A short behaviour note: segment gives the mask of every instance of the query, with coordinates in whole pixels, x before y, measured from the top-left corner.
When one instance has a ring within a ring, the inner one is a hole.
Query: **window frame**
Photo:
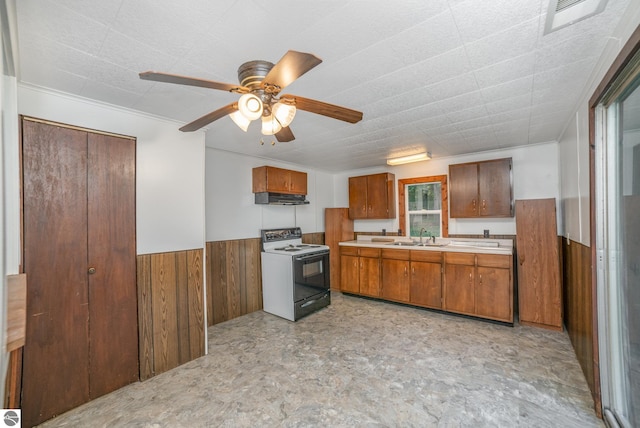
[[[442,225],[441,229],[442,233],[442,237],[448,237],[448,225],[449,219],[448,198],[447,175],[437,175],[433,176],[428,176],[403,179],[398,179],[398,202],[399,224],[400,228],[404,230],[406,228],[407,216],[407,208],[405,203],[406,197],[406,193],[405,189],[406,185],[440,182],[441,188],[441,211]],[[410,234],[410,230],[406,230],[406,234]]]

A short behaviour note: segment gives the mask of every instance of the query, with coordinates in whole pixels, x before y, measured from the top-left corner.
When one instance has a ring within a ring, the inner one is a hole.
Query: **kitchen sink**
[[[447,245],[443,243],[424,242],[424,243],[415,242],[397,241],[399,242],[394,242],[387,245],[400,246],[410,246],[408,247],[414,246],[421,247],[419,246],[426,247],[441,247]]]

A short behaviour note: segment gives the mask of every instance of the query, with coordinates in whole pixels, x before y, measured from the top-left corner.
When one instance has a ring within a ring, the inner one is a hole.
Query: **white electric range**
[[[263,306],[265,311],[289,320],[295,321],[316,311],[330,304],[329,246],[323,245],[302,243],[302,233],[299,227],[292,228],[268,229],[261,230],[262,250],[261,256],[262,268]]]

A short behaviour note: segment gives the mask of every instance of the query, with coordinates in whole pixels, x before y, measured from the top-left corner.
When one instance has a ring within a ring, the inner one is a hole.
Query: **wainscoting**
[[[140,360],[140,379],[144,380],[204,355],[205,330],[204,325],[203,278],[203,249],[195,249],[186,251],[141,255],[137,259],[138,309]]]
[[[259,310],[263,309],[262,296],[261,265],[261,245],[260,238],[252,238],[248,239],[206,242],[207,256],[206,268],[207,303],[207,317],[209,326],[216,324]],[[324,244],[324,232],[303,234],[302,242],[312,244]]]
[[[563,255],[563,282],[564,322],[578,360],[582,369],[594,399],[594,403],[600,403],[600,392],[595,379],[598,374],[598,357],[594,350],[596,345],[594,335],[594,315],[593,308],[594,298],[592,290],[591,248],[571,240],[563,239],[562,251]],[[596,404],[596,413],[600,406]]]

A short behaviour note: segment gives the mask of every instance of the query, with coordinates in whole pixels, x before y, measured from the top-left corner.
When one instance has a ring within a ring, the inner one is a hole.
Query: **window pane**
[[[411,185],[408,185],[408,211],[429,210],[441,210],[441,185],[438,181],[431,183],[427,183]]]
[[[419,237],[421,228],[425,228],[424,236],[434,236],[439,237],[441,236],[440,227],[440,214],[409,214],[410,230],[410,237]]]

